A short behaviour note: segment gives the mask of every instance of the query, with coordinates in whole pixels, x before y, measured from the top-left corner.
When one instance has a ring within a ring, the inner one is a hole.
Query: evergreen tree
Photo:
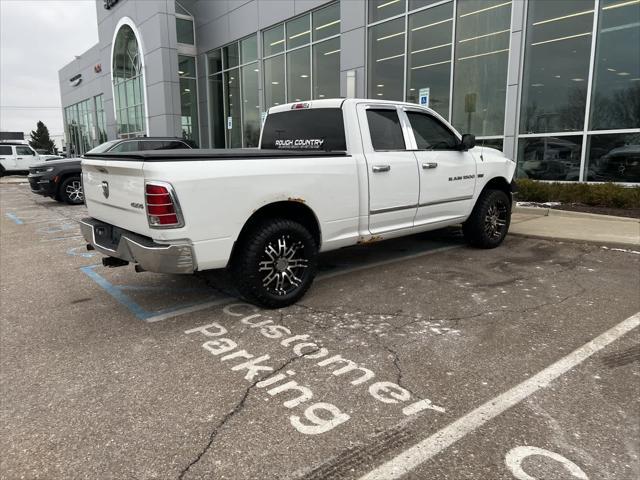
[[[38,121],[37,126],[35,131],[31,131],[30,136],[29,144],[33,149],[38,150],[44,150],[48,153],[52,153],[56,151],[55,143],[51,140],[49,132],[47,127],[42,121]]]

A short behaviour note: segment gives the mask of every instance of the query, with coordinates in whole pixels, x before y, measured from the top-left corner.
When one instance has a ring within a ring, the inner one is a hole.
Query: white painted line
[[[144,320],[148,323],[153,323],[176,317],[184,314],[191,313],[215,306],[223,305],[238,299],[231,297],[226,297],[220,299],[179,309],[149,317]]]
[[[640,325],[640,311],[532,377],[526,380],[495,398],[490,400],[449,425],[363,476],[359,480],[387,480],[399,478],[433,457],[478,428],[539,390],[548,386],[551,382],[627,333]]]

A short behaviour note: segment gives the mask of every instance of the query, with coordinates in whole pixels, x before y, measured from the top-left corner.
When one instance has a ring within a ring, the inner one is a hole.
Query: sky
[[[95,0],[0,0],[0,131],[23,131],[27,140],[31,130],[35,130],[37,121],[41,120],[46,124],[57,146],[61,147],[64,130],[58,76],[59,69],[98,42]]]

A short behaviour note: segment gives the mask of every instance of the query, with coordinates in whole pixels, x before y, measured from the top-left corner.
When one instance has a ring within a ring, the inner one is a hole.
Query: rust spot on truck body
[[[379,241],[383,240],[383,237],[380,235],[373,235],[369,237],[362,237],[358,240],[357,244],[362,245],[366,245],[378,242]]]
[[[301,198],[289,197],[287,201],[294,202],[305,204],[306,202],[305,200]]]

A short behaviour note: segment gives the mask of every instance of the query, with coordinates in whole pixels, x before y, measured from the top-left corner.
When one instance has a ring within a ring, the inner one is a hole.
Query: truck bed
[[[347,152],[341,151],[271,149],[250,149],[185,149],[141,151],[114,153],[103,153],[85,154],[84,157],[90,159],[102,159],[130,161],[139,160],[147,162],[155,162],[189,160],[246,160],[303,157],[343,157],[348,156]]]

